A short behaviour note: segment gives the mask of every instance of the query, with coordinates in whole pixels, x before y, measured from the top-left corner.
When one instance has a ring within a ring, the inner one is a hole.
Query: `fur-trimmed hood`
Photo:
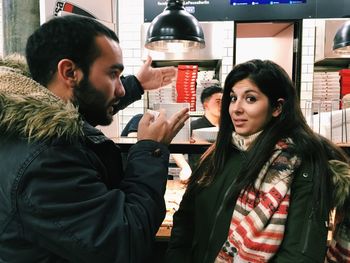
[[[23,57],[19,55],[13,55],[0,60],[0,132],[8,134],[17,134],[32,141],[57,137],[64,137],[71,139],[82,134],[83,121],[76,107],[71,103],[65,102],[44,87],[30,78],[26,63]]]
[[[349,164],[336,160],[331,160],[330,162],[329,160],[330,169],[333,175],[332,177],[332,181],[335,189],[334,196],[333,195],[335,206],[342,209],[350,209],[350,168]]]

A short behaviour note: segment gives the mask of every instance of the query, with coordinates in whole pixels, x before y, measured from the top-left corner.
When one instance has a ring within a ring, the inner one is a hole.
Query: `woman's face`
[[[236,132],[240,135],[244,136],[248,136],[256,133],[264,129],[266,125],[271,119],[273,117],[277,117],[280,113],[280,109],[271,109],[268,97],[263,93],[260,90],[253,82],[248,79],[244,79],[239,81],[233,86],[230,94],[231,100],[229,107],[229,113]]]

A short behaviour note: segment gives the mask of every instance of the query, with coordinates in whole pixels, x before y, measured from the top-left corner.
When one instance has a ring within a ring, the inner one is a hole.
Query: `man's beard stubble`
[[[102,92],[98,91],[94,85],[92,85],[88,78],[84,76],[84,78],[74,87],[73,92],[73,101],[74,105],[78,106],[79,113],[83,116],[88,123],[93,126],[102,125],[108,125],[112,123],[113,119],[113,115],[108,113],[108,109],[109,105],[106,106],[107,100]]]

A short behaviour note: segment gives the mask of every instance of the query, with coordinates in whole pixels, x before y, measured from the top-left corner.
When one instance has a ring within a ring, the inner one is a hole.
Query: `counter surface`
[[[165,218],[162,223],[162,224],[157,233],[156,236],[158,240],[168,240],[170,236],[173,223],[173,215],[178,209],[184,193],[186,189],[186,185],[182,183],[178,180],[168,180],[167,183],[166,191],[164,196],[166,205],[166,214]]]
[[[171,153],[184,153],[199,154],[203,153],[208,149],[211,144],[210,142],[206,141],[197,141],[195,142],[176,142],[172,143],[169,145],[169,149]],[[137,142],[137,138],[123,137],[119,137],[115,138],[111,138],[121,149],[122,152],[127,152],[130,148],[133,145]]]

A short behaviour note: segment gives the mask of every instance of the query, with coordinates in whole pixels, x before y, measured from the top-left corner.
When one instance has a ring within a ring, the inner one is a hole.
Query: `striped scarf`
[[[227,240],[224,244],[217,257],[214,263],[263,262],[268,262],[277,251],[283,239],[290,198],[290,188],[293,177],[293,173],[300,164],[299,158],[295,155],[292,155],[287,149],[294,143],[289,139],[285,139],[277,143],[274,153],[269,160],[265,163],[256,180],[254,185],[255,189],[251,189],[246,191],[242,191],[236,203],[231,221]],[[233,142],[236,146],[240,147],[236,142],[237,136],[233,135]],[[243,144],[242,150],[246,149],[247,145]],[[257,196],[257,190],[259,195]]]
[[[345,215],[339,217],[344,217],[344,218],[339,219],[340,223],[339,224],[336,228],[333,239],[332,239],[327,252],[327,261],[325,262],[350,262],[350,222],[349,218],[345,219],[345,216]],[[345,221],[347,220],[348,222]]]

